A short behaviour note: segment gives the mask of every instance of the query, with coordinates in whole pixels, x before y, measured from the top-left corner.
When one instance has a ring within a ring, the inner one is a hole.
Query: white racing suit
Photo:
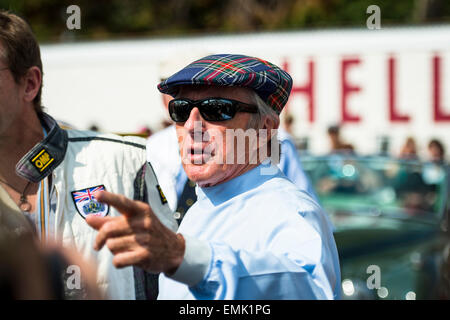
[[[151,166],[146,160],[145,140],[137,137],[122,137],[110,134],[100,134],[95,132],[61,129],[53,118],[46,114],[40,116],[42,125],[47,133],[46,137],[26,154],[16,165],[16,173],[28,180],[38,183],[49,177],[51,181],[47,196],[50,204],[48,213],[36,209],[40,215],[39,224],[41,239],[53,237],[61,239],[64,246],[73,247],[81,253],[84,258],[93,261],[97,267],[97,284],[106,297],[112,299],[155,299],[157,294],[157,275],[150,274],[137,267],[115,268],[112,262],[113,256],[106,246],[98,252],[93,249],[95,239],[97,232],[86,223],[85,218],[89,213],[105,216],[116,216],[121,215],[116,209],[95,201],[95,192],[102,189],[124,195],[129,198],[148,202],[155,213],[166,226],[175,231],[176,224]],[[45,195],[41,188],[39,196],[45,199]]]

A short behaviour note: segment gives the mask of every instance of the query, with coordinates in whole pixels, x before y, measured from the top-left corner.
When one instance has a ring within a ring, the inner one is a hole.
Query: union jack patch
[[[98,202],[95,197],[96,193],[100,191],[106,191],[104,185],[97,185],[99,186],[91,187],[71,192],[73,201],[78,212],[84,219],[89,215],[102,216],[102,217],[106,216],[109,212],[109,206],[106,204]]]

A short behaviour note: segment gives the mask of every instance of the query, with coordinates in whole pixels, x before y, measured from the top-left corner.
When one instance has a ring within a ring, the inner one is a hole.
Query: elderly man
[[[163,196],[150,166],[146,162],[145,140],[140,140],[90,132],[62,129],[52,117],[44,112],[41,103],[42,79],[42,65],[39,46],[28,24],[16,15],[0,10],[0,185],[2,201],[12,206],[23,221],[23,215],[30,220],[42,242],[61,240],[64,246],[73,247],[83,254],[83,258],[97,262],[96,280],[101,292],[111,299],[151,298],[152,294],[156,297],[156,282],[154,276],[132,267],[119,270],[113,267],[111,253],[106,249],[99,252],[91,250],[97,233],[87,225],[85,218],[90,215],[114,217],[120,213],[98,202],[96,196],[100,190],[110,190],[139,200],[152,202],[152,207],[170,227],[170,222],[164,215],[171,214]],[[67,298],[84,298],[83,288],[65,286]],[[87,275],[80,274],[82,279]]]
[[[269,153],[260,151],[274,150],[271,131],[279,126],[279,115],[288,98],[292,84],[291,76],[276,66],[261,59],[240,55],[211,55],[192,63],[157,86],[161,92],[172,95],[175,99],[169,103],[169,113],[176,127],[183,166],[188,177],[197,183],[197,202],[189,209],[176,234],[164,227],[146,204],[106,192],[101,193],[98,199],[117,208],[124,216],[117,218],[88,217],[87,222],[99,231],[96,241],[96,249],[107,246],[115,256],[113,262],[118,267],[137,265],[151,272],[162,272],[159,281],[159,299],[334,299],[339,297],[340,275],[338,256],[332,232],[323,211],[308,193],[300,190],[281,173],[279,169],[268,161]],[[256,144],[244,138],[244,152],[239,152],[239,133],[256,132],[258,140]]]
[[[147,159],[153,166],[159,182],[165,193],[168,203],[172,210],[177,211],[176,215],[180,223],[188,208],[194,204],[197,198],[195,192],[195,183],[187,178],[186,174],[182,166],[178,145],[176,129],[174,123],[150,136],[147,141]],[[278,165],[277,165],[286,176],[290,180],[302,190],[307,192],[317,200],[315,191],[308,177],[303,170],[299,155],[292,138],[286,130],[279,128],[277,138],[280,145],[280,157]],[[166,109],[171,98],[168,94],[162,94],[162,100]]]

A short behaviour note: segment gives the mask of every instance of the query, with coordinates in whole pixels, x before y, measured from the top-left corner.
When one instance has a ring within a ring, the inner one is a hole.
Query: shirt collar
[[[68,136],[66,131],[60,128],[55,120],[47,114],[43,113],[40,117],[41,124],[48,134],[44,139],[33,147],[16,165],[16,173],[29,181],[37,183],[49,175],[64,159],[68,142]]]
[[[265,161],[258,166],[230,180],[211,187],[199,187],[197,184],[196,191],[198,200],[207,199],[214,205],[219,205],[224,202],[229,200],[236,196],[258,187],[280,173],[279,169],[268,161]]]

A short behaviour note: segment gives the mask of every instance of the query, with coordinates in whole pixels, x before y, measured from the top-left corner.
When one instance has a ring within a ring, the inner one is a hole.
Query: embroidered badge
[[[45,168],[46,168],[55,160],[48,152],[44,147],[43,149],[38,152],[36,156],[34,156],[31,160],[31,162],[36,169],[40,172],[43,172]]]
[[[156,185],[156,187],[159,193],[161,201],[163,205],[168,202],[167,201],[167,200],[160,186],[158,185]]]
[[[87,215],[104,216],[108,215],[109,209],[109,205],[101,203],[96,200],[95,195],[100,191],[106,191],[104,185],[100,185],[98,186],[92,187],[71,192],[73,201],[78,211],[84,219]]]

